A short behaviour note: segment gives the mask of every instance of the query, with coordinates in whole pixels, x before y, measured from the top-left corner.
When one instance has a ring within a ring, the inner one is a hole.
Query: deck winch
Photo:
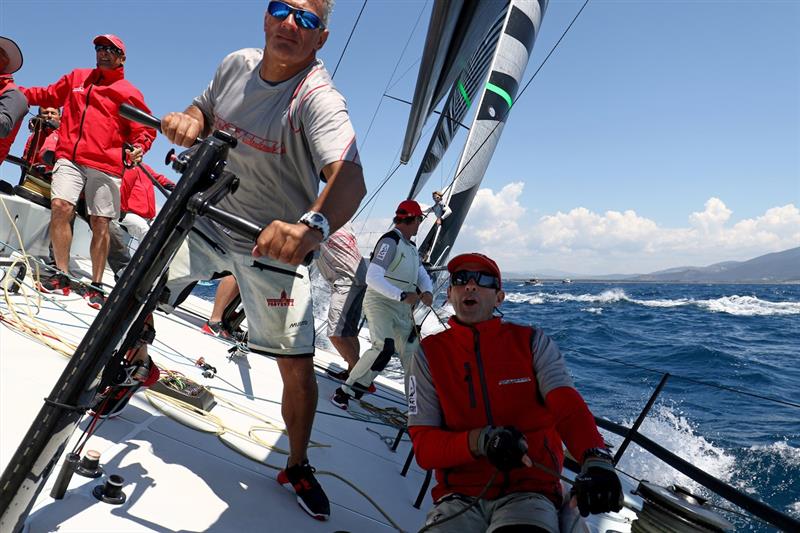
[[[685,488],[675,485],[666,488],[643,480],[637,488],[636,492],[643,500],[642,508],[631,527],[632,533],[658,533],[712,532],[732,531],[734,528],[732,524],[709,507],[704,499],[691,493]]]

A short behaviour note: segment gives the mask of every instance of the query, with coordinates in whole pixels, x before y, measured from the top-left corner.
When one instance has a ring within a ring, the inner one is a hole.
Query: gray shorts
[[[98,170],[82,165],[78,165],[62,157],[55,164],[52,177],[51,190],[51,199],[62,199],[76,206],[82,191],[84,192],[88,215],[98,216],[116,219],[120,216],[120,191],[121,179]]]
[[[337,282],[332,283],[327,323],[327,331],[328,337],[354,337],[358,335],[358,326],[362,313],[362,305],[367,285],[353,285],[348,281]]]
[[[254,352],[281,357],[304,355],[313,355],[315,336],[309,274],[308,268],[304,266],[296,267],[264,258],[258,258],[212,247],[207,241],[192,232],[182,244],[170,265],[167,287],[170,292],[169,304],[173,305],[186,288],[194,281],[211,279],[214,275],[229,272],[236,277],[248,323],[249,346]]]
[[[528,492],[510,494],[495,500],[480,500],[477,504],[461,515],[438,526],[431,527],[430,531],[441,533],[465,533],[483,531],[490,533],[501,527],[515,525],[532,525],[553,533],[560,533],[558,513],[553,503],[541,494]],[[462,510],[470,505],[472,499],[465,497],[445,497],[427,514],[426,525],[434,524]]]

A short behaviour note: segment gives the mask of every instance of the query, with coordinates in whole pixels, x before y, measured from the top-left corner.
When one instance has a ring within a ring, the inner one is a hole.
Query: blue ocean
[[[635,284],[623,283],[546,283],[536,286],[510,281],[505,286],[507,297],[501,309],[508,320],[540,326],[555,340],[566,357],[577,386],[596,415],[630,427],[666,372],[671,375],[640,430],[644,435],[711,474],[793,516],[800,519],[800,299],[800,285]],[[667,485],[676,482],[699,494],[710,495],[701,487],[632,444],[618,467],[633,477]],[[739,530],[771,531],[767,525],[726,514]],[[213,286],[198,287],[196,294],[213,300]],[[618,445],[622,439],[606,433],[607,439]]]

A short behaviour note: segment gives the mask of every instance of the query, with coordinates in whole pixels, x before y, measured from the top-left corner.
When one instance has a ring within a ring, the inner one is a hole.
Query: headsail
[[[426,151],[411,188],[408,198],[413,199],[418,195],[440,162],[456,134],[489,70],[505,19],[507,9],[503,8],[498,14],[496,19],[490,28],[483,41],[475,52],[466,69],[461,73],[452,87]]]
[[[465,67],[499,13],[508,4],[508,0],[437,0],[434,5],[420,68],[400,159],[403,164],[408,162],[421,134],[424,124],[437,104],[452,85],[456,77]]]
[[[485,88],[458,166],[454,181],[449,190],[447,202],[453,213],[440,226],[434,226],[425,238],[419,249],[427,252],[427,256],[432,263],[440,264],[446,259],[459,232],[493,154],[515,98],[532,50],[547,4],[547,0],[512,0],[509,7]]]

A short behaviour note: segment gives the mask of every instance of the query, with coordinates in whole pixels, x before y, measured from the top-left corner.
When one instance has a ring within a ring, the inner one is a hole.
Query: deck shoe
[[[64,273],[59,271],[37,284],[37,290],[46,294],[59,293],[59,292],[65,295],[70,295],[71,283],[68,277]]]
[[[149,357],[147,363],[137,362],[128,364],[124,369],[125,377],[121,383],[107,387],[103,391],[96,394],[91,412],[102,419],[117,417],[127,404],[135,392],[142,388],[148,388],[157,382],[160,377],[160,370]]]
[[[102,286],[93,282],[93,283],[85,287],[85,288],[82,292],[82,296],[87,299],[89,306],[98,310],[106,303],[106,298],[102,290]]]
[[[208,321],[202,326],[201,331],[204,333],[215,337],[219,337],[230,340],[233,340],[233,336],[226,329],[221,321]]]
[[[330,400],[332,404],[339,408],[343,410],[347,410],[348,408],[350,396],[340,388],[337,388],[334,393]]]
[[[304,462],[284,469],[280,471],[277,478],[278,482],[284,485],[290,484],[293,488],[297,496],[298,503],[309,515],[318,520],[324,521],[329,519],[330,515],[330,503],[323,489],[314,476],[315,468],[311,466],[307,459]]]
[[[332,368],[325,370],[329,376],[339,381],[344,382],[349,378],[349,371],[347,370],[336,371]]]

